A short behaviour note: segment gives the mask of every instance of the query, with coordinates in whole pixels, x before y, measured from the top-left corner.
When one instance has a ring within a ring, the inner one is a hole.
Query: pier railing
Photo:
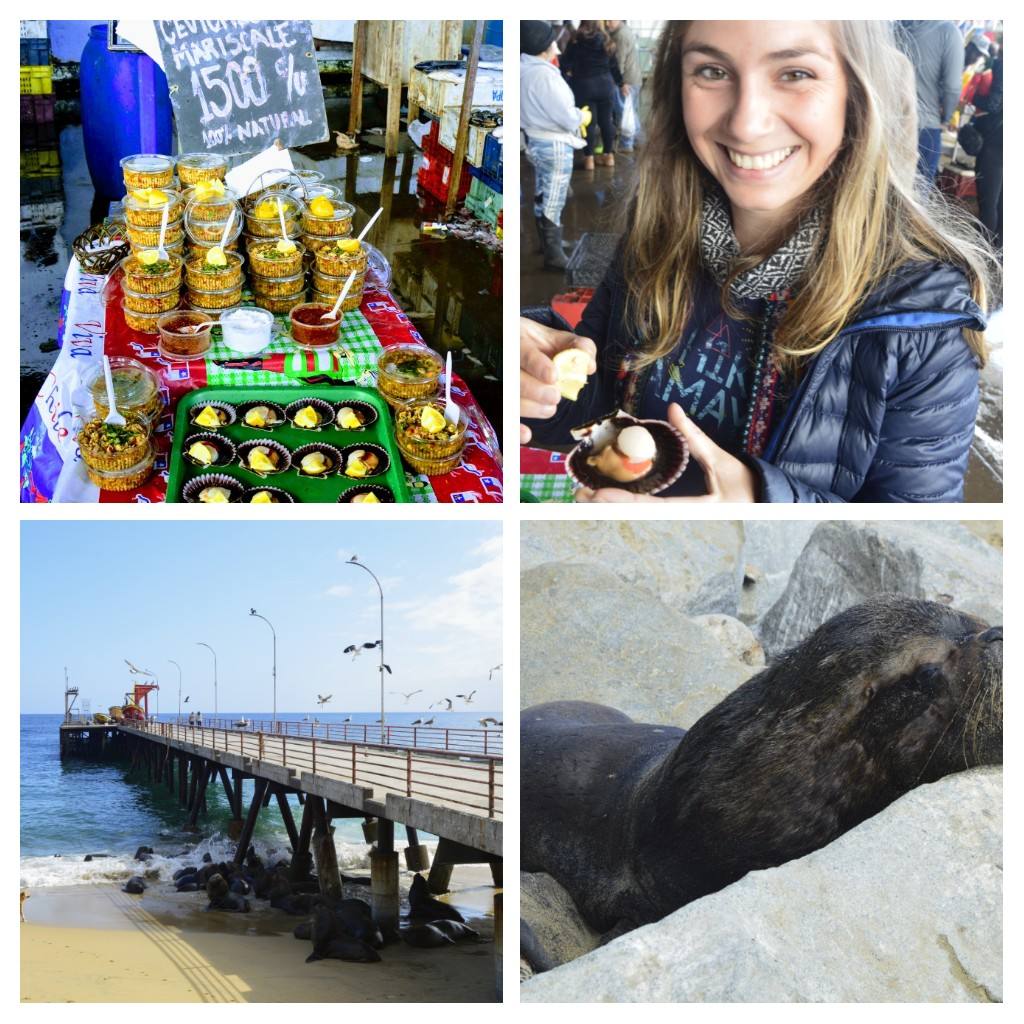
[[[203,728],[298,737],[393,747],[408,747],[466,754],[501,755],[503,751],[502,728],[469,729],[435,726],[385,725],[383,731],[379,724],[333,723],[301,722],[264,719],[246,720],[244,726],[237,720],[221,718],[208,718],[204,717],[201,724]],[[187,725],[187,718],[176,724]]]
[[[500,755],[424,749],[359,743],[292,734],[283,730],[278,733],[219,727],[155,722],[134,722],[121,724],[156,737],[183,742],[214,751],[220,751],[374,789],[375,795],[395,794],[492,818],[501,818],[503,802],[502,759]],[[277,725],[306,725],[281,722]]]

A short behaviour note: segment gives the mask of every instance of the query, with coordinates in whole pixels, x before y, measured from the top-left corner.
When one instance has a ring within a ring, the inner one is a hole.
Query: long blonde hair
[[[852,319],[865,299],[893,271],[909,262],[937,260],[963,269],[975,301],[984,310],[997,261],[970,217],[933,190],[926,197],[916,190],[917,125],[913,67],[896,45],[891,26],[882,21],[837,21],[831,23],[847,79],[848,97],[845,140],[833,164],[808,192],[796,217],[815,204],[821,209],[823,228],[811,273],[801,283],[774,330],[774,352],[780,366],[791,373],[830,343]],[[703,194],[711,179],[691,148],[684,125],[682,107],[682,44],[691,21],[668,22],[659,42],[652,81],[653,108],[638,169],[624,253],[629,295],[627,308],[638,335],[648,339],[634,366],[648,365],[675,349],[693,306],[693,285],[701,271],[700,228]],[[735,262],[721,292],[724,307],[735,314],[728,292],[733,279],[771,254],[793,229],[795,222]],[[983,366],[988,350],[982,331],[964,330],[966,340]]]

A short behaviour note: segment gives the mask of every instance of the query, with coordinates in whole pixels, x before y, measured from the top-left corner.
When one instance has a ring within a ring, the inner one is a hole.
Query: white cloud
[[[477,566],[447,578],[446,585],[438,587],[436,595],[428,599],[415,602],[405,602],[395,609],[401,613],[414,630],[451,631],[463,638],[492,641],[497,649],[500,645],[503,561],[499,553]]]
[[[473,555],[478,555],[486,557],[500,556],[503,549],[503,540],[501,532],[499,530],[497,533],[481,542],[472,552]]]
[[[327,589],[326,596],[341,598],[350,597],[353,593],[353,588],[350,586],[341,584],[331,586]]]

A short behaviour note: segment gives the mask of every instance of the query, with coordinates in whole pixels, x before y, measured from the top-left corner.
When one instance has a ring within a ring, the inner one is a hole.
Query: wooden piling
[[[333,836],[327,818],[323,798],[308,795],[307,804],[312,806],[313,826],[312,848],[316,866],[320,890],[322,894],[329,897],[338,898],[342,896],[341,882]]]
[[[290,839],[293,855],[298,850],[299,837],[290,806],[287,797],[287,793],[280,787],[275,787],[275,794],[281,815]]]
[[[309,875],[312,862],[310,851],[310,843],[314,821],[314,809],[313,804],[316,798],[309,797],[305,799],[299,832],[298,841],[293,854],[290,871],[290,877],[292,881],[301,881],[306,879]]]
[[[234,864],[240,864],[244,861],[254,830],[259,813],[263,803],[264,796],[269,786],[268,780],[256,778],[255,783],[253,799],[250,805],[234,859]]]

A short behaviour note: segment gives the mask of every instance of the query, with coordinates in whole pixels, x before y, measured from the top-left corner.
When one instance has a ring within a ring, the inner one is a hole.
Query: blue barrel
[[[120,161],[123,157],[141,153],[171,154],[172,136],[172,111],[166,76],[161,68],[148,56],[139,52],[109,51],[107,47],[107,24],[91,26],[90,37],[83,50],[80,69],[81,108],[86,159],[97,194],[108,199],[118,199],[125,193]]]

